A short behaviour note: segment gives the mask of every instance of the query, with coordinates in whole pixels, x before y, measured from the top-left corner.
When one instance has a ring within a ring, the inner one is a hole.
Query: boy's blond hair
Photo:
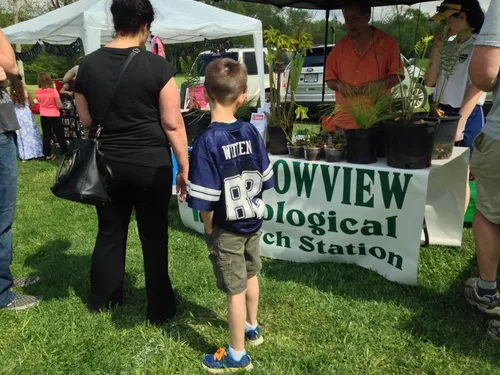
[[[244,65],[230,58],[221,58],[213,61],[205,68],[205,78],[204,85],[207,95],[211,101],[224,106],[228,106],[234,104],[241,94],[245,93],[247,89],[247,70]]]

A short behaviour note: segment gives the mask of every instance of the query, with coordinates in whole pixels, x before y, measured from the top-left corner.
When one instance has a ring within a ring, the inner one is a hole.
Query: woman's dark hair
[[[10,80],[10,88],[11,88],[10,92],[12,100],[15,105],[20,105],[24,106],[25,104],[25,90],[24,85],[20,76],[17,76],[17,77]]]
[[[450,0],[450,3],[460,5],[462,6],[462,12],[465,13],[467,22],[476,34],[479,33],[483,25],[485,17],[484,13],[478,1],[479,0]],[[460,15],[458,14],[452,16],[457,17]]]
[[[121,36],[136,35],[140,30],[143,25],[147,25],[150,28],[155,16],[154,10],[150,1],[148,0],[112,0],[111,11],[113,17],[113,21],[116,34]]]

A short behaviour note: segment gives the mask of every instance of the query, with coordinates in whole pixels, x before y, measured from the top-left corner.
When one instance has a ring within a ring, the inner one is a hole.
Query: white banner
[[[357,165],[345,163],[308,162],[304,160],[271,157],[274,166],[275,180],[275,190],[266,192],[263,198],[267,206],[261,242],[262,256],[298,262],[321,262],[330,261],[356,264],[373,270],[390,280],[405,284],[416,284],[420,245],[430,171],[436,169],[416,170],[401,170],[388,167],[384,162],[368,165]],[[181,219],[187,227],[203,233],[203,227],[198,212],[189,209],[186,204],[179,204]],[[465,152],[460,152],[456,179],[465,185],[466,159]],[[453,208],[463,206],[463,199],[459,196],[463,189],[459,186],[456,200],[450,203]],[[453,245],[462,240],[460,225],[453,238]],[[458,209],[458,220],[463,222],[463,210]],[[436,166],[437,171],[444,166]]]

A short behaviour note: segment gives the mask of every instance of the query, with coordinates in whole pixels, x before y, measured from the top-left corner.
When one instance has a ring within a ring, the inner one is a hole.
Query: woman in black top
[[[175,314],[175,299],[168,273],[168,207],[172,190],[172,168],[170,152],[171,147],[180,165],[176,183],[182,201],[185,197],[188,171],[187,144],[185,128],[180,111],[180,98],[174,76],[175,70],[164,58],[142,50],[133,58],[118,87],[115,100],[111,106],[108,115],[104,118],[123,64],[134,48],[141,47],[146,43],[155,13],[149,0],[112,0],[111,10],[116,33],[112,42],[84,58],[80,65],[75,88],[77,110],[88,135],[91,124],[100,124],[104,127],[100,137],[101,148],[113,173],[112,183],[110,187],[112,203],[103,207],[97,207],[99,229],[92,259],[90,311],[99,311],[113,304],[121,304],[125,269],[125,253],[129,222],[133,208],[135,208],[140,238],[142,243],[148,304],[147,316],[154,323],[164,323]]]

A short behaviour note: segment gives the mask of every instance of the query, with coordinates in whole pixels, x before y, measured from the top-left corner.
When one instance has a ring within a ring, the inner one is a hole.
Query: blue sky
[[[433,2],[420,3],[412,6],[412,8],[421,8],[425,12],[431,14],[435,12],[437,7],[442,1],[431,1]],[[378,7],[374,9],[374,13],[373,15],[375,19],[383,19],[383,15],[394,10],[394,8],[390,7]],[[491,0],[479,0],[480,3],[484,10],[488,9]],[[315,19],[324,19],[325,15],[325,11],[315,11]],[[342,11],[338,10],[334,13],[340,21],[343,21]],[[449,1],[452,3],[453,1]]]

